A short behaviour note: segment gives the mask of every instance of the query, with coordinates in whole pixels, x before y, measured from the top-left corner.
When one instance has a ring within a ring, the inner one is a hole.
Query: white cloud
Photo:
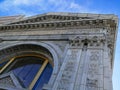
[[[80,7],[80,5],[73,2],[71,2],[70,7],[71,9],[75,9],[76,11],[83,12],[87,12],[88,11],[87,7],[82,6],[82,4]]]
[[[28,6],[30,7],[30,4],[32,6],[38,3],[39,2],[36,2],[40,0],[35,0],[33,4],[33,2],[30,2],[30,0],[5,0],[4,2],[0,3],[0,12],[1,12],[5,13],[9,15],[10,14],[21,14],[30,15],[34,14],[33,11],[32,12],[29,7],[29,10],[26,10],[25,7]]]
[[[18,5],[22,5],[20,4],[28,5],[32,3],[28,0],[14,0],[13,3],[13,4]]]
[[[70,6],[70,8],[77,8],[75,9],[80,8],[80,5],[77,4],[72,2]]]
[[[58,11],[63,12],[91,12],[91,10],[89,10],[87,6],[83,6],[78,4],[73,1],[75,0],[68,0],[70,1],[66,0],[32,0],[34,1],[30,0],[6,0],[1,3],[0,4],[0,12],[3,12],[11,15],[14,14],[19,14],[32,15],[40,13],[49,12],[60,12]]]
[[[13,5],[34,5],[38,4],[43,0],[32,0],[34,1],[30,0],[13,0]]]
[[[68,0],[70,1],[66,0],[57,0],[59,1],[55,0],[48,0],[49,2],[49,3],[53,4],[57,11],[70,12],[76,12],[80,13],[80,12],[84,13],[87,12],[85,13],[90,12],[94,12],[94,13],[97,11],[91,10],[87,7],[89,7],[89,4],[83,5],[81,5],[77,3],[75,3],[75,0]],[[88,2],[88,1],[87,0],[87,2]],[[90,0],[90,2],[91,2],[91,1]]]

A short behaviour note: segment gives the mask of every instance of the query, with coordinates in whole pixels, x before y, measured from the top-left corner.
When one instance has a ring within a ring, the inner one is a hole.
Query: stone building
[[[44,14],[28,17],[21,15],[16,16],[0,17],[0,90],[58,90],[113,90],[112,85],[112,77],[114,57],[116,38],[118,23],[118,17],[112,14],[95,14],[73,13],[47,13]]]

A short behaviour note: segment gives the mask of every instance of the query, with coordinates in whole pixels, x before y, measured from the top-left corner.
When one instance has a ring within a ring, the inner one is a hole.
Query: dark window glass
[[[52,64],[47,64],[47,65],[42,74],[39,78],[34,87],[33,90],[42,90],[43,85],[48,83],[49,80],[52,73],[53,69],[51,65]]]
[[[12,71],[19,81],[23,87],[28,88],[30,84],[36,75],[42,65],[44,61],[42,60],[39,59],[41,58],[33,57],[24,57],[16,59],[12,65],[9,67],[12,67],[8,70],[11,71]]]
[[[0,63],[0,69],[5,66],[5,64],[9,61],[5,61],[7,62]]]
[[[10,66],[9,64],[9,68],[8,68],[4,71],[7,72],[12,71],[20,83],[24,88],[28,88],[31,83],[35,77],[37,73],[41,67],[44,62],[45,61],[37,57],[29,56],[25,56],[27,57],[23,57],[15,59],[14,61]],[[33,90],[42,90],[42,88],[45,83],[47,84],[49,80],[52,73],[53,69],[51,65],[51,64],[48,63],[44,70],[43,71],[41,75],[37,81],[34,87],[33,86]]]

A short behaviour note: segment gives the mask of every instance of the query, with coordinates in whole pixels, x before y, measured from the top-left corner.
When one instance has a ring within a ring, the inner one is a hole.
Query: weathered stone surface
[[[43,54],[50,59],[50,62],[53,66],[53,72],[51,77],[48,83],[44,85],[43,89],[48,90],[113,90],[112,87],[112,74],[114,58],[114,51],[116,40],[118,20],[118,17],[114,15],[110,14],[93,14],[67,13],[46,13],[48,14],[44,14],[30,17],[26,18],[21,18],[17,19],[14,21],[6,23],[0,25],[0,63],[7,61],[12,57],[18,55],[22,53],[31,53],[31,51]],[[9,17],[4,18],[5,22],[7,22],[7,18],[11,18]],[[1,85],[0,88],[2,88]],[[42,48],[47,48],[45,49]]]

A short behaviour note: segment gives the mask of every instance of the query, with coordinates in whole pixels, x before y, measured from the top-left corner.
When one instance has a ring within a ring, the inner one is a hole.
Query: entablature
[[[58,21],[41,22],[31,23],[26,23],[26,24],[24,23],[20,24],[16,24],[4,25],[0,26],[0,31],[4,31],[5,32],[10,30],[10,31],[14,30],[12,31],[17,30],[23,30],[28,29],[26,30],[33,29],[39,29],[46,28],[44,29],[58,28],[62,28],[60,27],[65,28],[63,27],[67,28],[74,27],[72,28],[77,28],[77,27],[82,29],[89,28],[110,28],[114,29],[116,28],[116,24],[114,20],[106,19],[101,19],[99,20],[93,19],[91,20],[72,20]]]

